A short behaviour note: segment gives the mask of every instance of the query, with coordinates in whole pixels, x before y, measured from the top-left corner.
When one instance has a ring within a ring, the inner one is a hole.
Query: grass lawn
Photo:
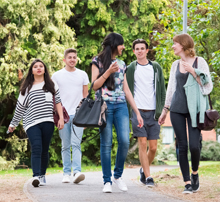
[[[27,168],[29,169],[27,169],[19,169],[3,171],[0,171],[0,178],[15,177],[21,177],[23,176],[32,178],[32,169]],[[91,172],[100,171],[102,170],[101,166],[97,166],[93,165],[89,166],[82,165],[82,172]],[[61,167],[57,167],[53,168],[48,168],[47,171],[47,175],[61,173],[63,173],[63,168]]]
[[[219,165],[220,163],[219,161],[200,161],[200,166],[209,165]],[[164,162],[168,165],[177,165],[177,161],[166,161]],[[190,166],[191,165],[191,161],[189,161]]]

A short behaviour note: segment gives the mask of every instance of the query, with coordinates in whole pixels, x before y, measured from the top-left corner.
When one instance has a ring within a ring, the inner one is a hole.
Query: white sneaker
[[[46,184],[46,180],[45,175],[43,175],[39,177],[40,182],[40,186],[45,186]]]
[[[113,180],[114,184],[115,182],[116,184],[121,191],[127,191],[128,189],[126,185],[123,181],[121,177],[117,179],[114,178]]]
[[[64,175],[63,178],[62,183],[70,183],[70,176],[68,175]]]
[[[80,172],[78,172],[73,175],[74,178],[73,183],[78,183],[84,180],[85,179],[85,175]]]
[[[39,187],[40,182],[39,177],[40,176],[36,176],[34,177],[33,177],[32,181],[32,185],[35,187]]]
[[[104,193],[112,193],[112,186],[110,182],[106,182],[108,183],[105,183],[103,190]]]

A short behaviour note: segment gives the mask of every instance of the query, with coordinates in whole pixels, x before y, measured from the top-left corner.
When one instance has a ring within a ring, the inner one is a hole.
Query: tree
[[[60,0],[54,1],[56,0],[2,0],[0,6],[0,72],[0,101],[1,105],[0,112],[0,131],[2,140],[0,142],[0,149],[4,148],[6,135],[5,133],[12,117],[12,114],[15,107],[16,100],[18,96],[20,84],[20,80],[23,74],[25,75],[30,64],[34,58],[40,58],[46,63],[50,73],[63,67],[63,51],[67,48],[76,46],[75,35],[74,30],[69,27],[65,24],[72,14],[71,9],[76,4],[76,0],[65,0],[64,2]],[[15,133],[21,138],[26,135],[19,125]],[[19,72],[20,78],[18,75]]]

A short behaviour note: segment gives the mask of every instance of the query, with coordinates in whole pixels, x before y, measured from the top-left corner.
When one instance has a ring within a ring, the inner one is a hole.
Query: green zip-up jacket
[[[154,118],[156,120],[158,120],[159,116],[160,116],[164,106],[166,93],[165,86],[164,78],[162,69],[158,63],[153,61],[148,60],[151,65],[153,66],[154,72],[154,84],[156,99],[156,108]],[[126,76],[129,88],[133,96],[134,96],[134,74],[137,67],[137,61],[133,61],[127,68]],[[128,103],[129,114],[131,117],[131,107]]]

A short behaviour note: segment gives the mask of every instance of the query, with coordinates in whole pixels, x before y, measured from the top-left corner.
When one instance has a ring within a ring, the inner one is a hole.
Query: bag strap
[[[211,94],[208,94],[209,102],[209,103],[211,110],[213,109],[211,100],[210,95]],[[198,57],[196,57],[195,64],[195,69],[199,68],[198,67]]]
[[[86,99],[90,99],[93,86],[95,81],[93,81],[88,92],[88,95]],[[101,91],[102,87],[101,87],[97,90],[99,90],[99,93],[98,98],[101,98],[102,92]]]
[[[100,134],[103,130],[102,128],[99,132],[99,133],[98,133],[93,137],[89,139],[84,140],[80,140],[76,133],[74,128],[72,124],[72,128],[74,133],[77,138],[78,139],[82,142],[81,143],[87,142],[95,138],[99,135],[100,135]]]
[[[56,111],[56,106],[55,99],[55,95],[53,95],[53,110]]]

